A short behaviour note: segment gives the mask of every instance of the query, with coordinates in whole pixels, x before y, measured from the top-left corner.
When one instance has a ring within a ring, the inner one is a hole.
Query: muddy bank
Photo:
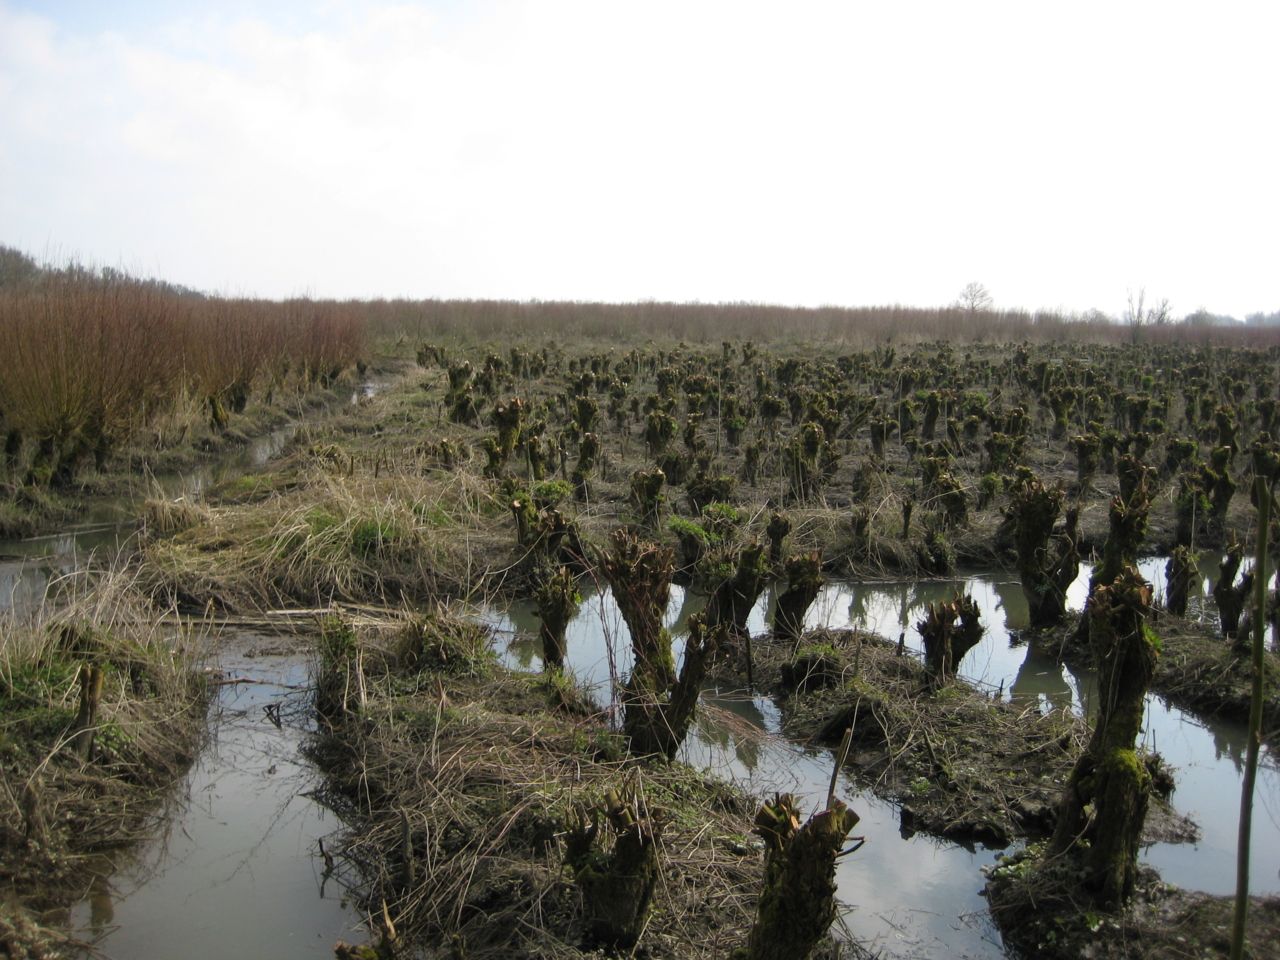
[[[1153,611],[1152,626],[1159,636],[1161,647],[1150,689],[1174,704],[1196,714],[1245,722],[1249,715],[1252,678],[1252,668],[1248,654],[1233,650],[1232,641],[1222,638],[1209,623],[1201,623],[1175,616],[1165,611]],[[1093,656],[1079,629],[1079,617],[1071,617],[1066,625],[1046,631],[1025,631],[1025,638],[1057,653],[1058,657],[1071,666],[1094,669]],[[1263,740],[1273,744],[1280,742],[1280,657],[1271,649],[1264,651]]]
[[[752,648],[756,683],[778,695],[786,734],[802,742],[836,744],[847,729],[854,728],[849,771],[876,794],[900,805],[902,830],[917,831],[963,843],[1003,848],[1016,839],[1042,837],[1052,832],[1063,785],[1090,734],[1087,724],[1069,710],[1052,710],[994,699],[959,681],[931,690],[923,664],[883,638],[858,631],[822,630],[806,634],[799,645],[756,636]],[[1196,826],[1163,803],[1154,803],[1144,842],[1193,842]],[[718,675],[727,682],[745,682],[742,653]],[[1167,796],[1173,785],[1170,772],[1162,771]],[[1148,764],[1161,774],[1160,760],[1149,755]]]
[[[1099,912],[1073,889],[1074,876],[1067,868],[1037,872],[1043,845],[1036,845],[1028,851],[1005,859],[989,870],[985,892],[993,917],[1012,956],[1044,958],[1048,960],[1198,960],[1229,955],[1234,899],[1187,891],[1162,883],[1154,870],[1142,868],[1132,902],[1117,913]],[[1250,897],[1244,956],[1258,960],[1275,956],[1280,939],[1280,897]]]
[[[24,910],[36,914],[65,907],[87,890],[94,877],[89,861],[103,852],[135,843],[154,831],[164,797],[194,758],[202,735],[206,688],[195,668],[196,639],[191,629],[166,621],[116,572],[91,585],[83,573],[61,583],[61,594],[29,619],[0,619],[0,646],[5,668],[0,674],[0,884],[10,894],[14,915]]]
[[[193,405],[170,423],[158,425],[151,434],[75,471],[74,478],[56,485],[29,483],[13,461],[0,471],[0,540],[33,537],[87,522],[106,521],[127,525],[135,521],[147,498],[199,500],[208,488],[261,465],[285,446],[303,424],[312,424],[369,394],[369,381],[357,379],[353,369],[345,380],[330,388],[314,387],[287,394],[283,391],[232,416],[227,425],[215,428],[203,418],[200,407]],[[368,373],[378,385],[403,374],[405,363],[389,357]]]
[[[563,683],[500,668],[490,650],[487,630],[445,614],[391,625],[366,625],[353,632],[331,625],[316,699],[329,726],[316,742],[315,756],[329,776],[329,796],[351,828],[333,848],[333,868],[381,922],[380,939],[426,948],[429,956],[574,958],[601,955],[591,912],[567,867],[566,835],[614,792],[635,798],[640,817],[662,831],[660,876],[638,950],[651,957],[723,957],[746,942],[762,880],[761,845],[752,834],[753,802],[730,787],[679,764],[628,760],[620,737],[578,693]]]

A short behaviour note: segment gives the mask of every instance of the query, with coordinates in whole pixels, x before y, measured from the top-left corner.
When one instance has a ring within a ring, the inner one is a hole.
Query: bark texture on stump
[[[633,678],[656,687],[667,688],[674,680],[675,670],[670,637],[663,625],[674,567],[674,557],[671,549],[639,538],[620,528],[612,534],[610,549],[603,554],[601,565],[629,631],[635,656]]]
[[[1226,554],[1219,566],[1219,577],[1213,589],[1213,596],[1218,608],[1222,635],[1226,639],[1235,639],[1239,630],[1239,623],[1247,599],[1252,588],[1252,573],[1245,574],[1237,585],[1235,579],[1243,559],[1243,547],[1233,532],[1226,548]]]
[[[601,806],[589,811],[580,808],[574,812],[567,829],[565,860],[572,870],[581,894],[588,930],[594,939],[606,945],[628,948],[637,942],[644,926],[659,873],[658,843],[665,822],[663,816],[641,809],[633,790],[627,788],[621,793],[610,789]],[[613,836],[613,845],[607,852],[602,849],[602,826]]]
[[[1066,613],[1066,590],[1078,574],[1079,556],[1077,549],[1076,510],[1069,511],[1064,531],[1055,537],[1054,527],[1062,507],[1064,493],[1061,487],[1048,488],[1034,475],[1022,476],[1014,489],[1007,516],[1013,527],[1019,574],[1028,604],[1031,627],[1047,627],[1060,622]]]
[[[725,635],[726,625],[711,622],[709,615],[692,618],[681,673],[676,676],[670,635],[661,622],[667,606],[674,560],[671,549],[638,539],[622,529],[612,536],[612,549],[604,554],[602,565],[629,630],[634,658],[632,672],[622,689],[623,727],[635,755],[658,754],[672,759],[684,738],[696,710],[701,683]]]
[[[717,651],[724,627],[707,628],[703,615],[692,617],[679,678],[666,689],[646,687],[632,679],[623,690],[624,730],[629,739],[632,753],[639,755],[658,754],[673,759],[685,737],[695,714],[702,682]]]
[[[789,519],[785,514],[774,511],[765,530],[769,540],[769,565],[776,569],[783,563],[783,543],[786,536],[790,533],[792,525]]]
[[[1069,854],[1078,858],[1084,868],[1084,890],[1100,908],[1115,909],[1131,896],[1136,878],[1138,845],[1149,801],[1151,778],[1134,747],[1141,729],[1145,699],[1158,655],[1157,639],[1145,627],[1151,599],[1151,588],[1132,567],[1124,567],[1111,585],[1097,585],[1090,596],[1087,613],[1090,641],[1099,670],[1100,709],[1091,741],[1077,762],[1065,788],[1049,853],[1053,856]]]
[[[97,715],[101,701],[105,675],[104,669],[96,665],[87,664],[81,667],[79,678],[80,686],[80,695],[77,716],[74,722],[72,742],[72,749],[82,759],[89,760],[92,755],[96,729]]]
[[[1190,591],[1198,572],[1195,555],[1189,547],[1180,545],[1174,548],[1166,565],[1166,578],[1167,582],[1166,607],[1170,612],[1178,616],[1185,616]]]
[[[823,584],[820,554],[816,551],[806,554],[793,556],[787,559],[785,565],[787,588],[779,595],[773,625],[775,634],[781,639],[797,641],[803,632],[804,619],[808,609],[816,598]]]
[[[751,543],[741,549],[734,574],[720,583],[713,592],[707,603],[707,622],[709,626],[724,626],[731,637],[736,640],[743,639],[747,634],[747,620],[765,586],[767,570],[764,560],[764,550],[759,544]]]
[[[534,589],[535,610],[541,622],[540,631],[544,668],[562,668],[567,654],[566,633],[568,624],[579,610],[581,599],[574,576],[567,567],[561,566],[551,570],[541,571]]]
[[[835,862],[849,833],[860,817],[838,800],[833,800],[828,808],[814,815],[802,827],[794,797],[787,793],[762,806],[756,818],[756,832],[765,842],[766,854],[764,887],[745,953],[738,952],[749,960],[806,960],[835,919]]]
[[[967,653],[980,642],[985,630],[980,621],[980,612],[971,595],[957,595],[950,602],[929,604],[926,616],[917,626],[923,641],[925,656],[925,664],[930,686],[935,688],[946,684],[955,674],[959,664]]]

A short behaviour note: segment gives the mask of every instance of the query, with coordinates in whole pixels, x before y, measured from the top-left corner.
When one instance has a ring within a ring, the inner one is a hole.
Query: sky
[[[1122,313],[1130,294],[1168,302],[1176,316],[1202,309],[1238,316],[1280,308],[1280,83],[1274,71],[1280,4],[1220,2],[750,2],[562,0],[494,2],[133,2],[0,0],[0,242],[45,258],[114,266],[217,293],[269,296],[749,301],[798,305],[949,304],[970,281],[985,285],[998,307]]]

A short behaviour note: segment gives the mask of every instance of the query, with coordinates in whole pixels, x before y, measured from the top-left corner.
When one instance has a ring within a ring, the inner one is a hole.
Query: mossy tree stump
[[[789,519],[785,514],[775,511],[771,516],[765,532],[769,540],[769,565],[776,569],[783,565],[783,546],[785,537],[791,532],[792,525]]]
[[[565,565],[540,571],[534,589],[536,612],[541,622],[540,633],[544,666],[553,669],[563,668],[567,652],[566,635],[567,626],[579,610],[582,599],[572,572]]]
[[[837,799],[802,825],[794,796],[785,793],[762,806],[756,818],[755,832],[765,841],[765,884],[758,904],[757,915],[745,950],[734,955],[741,960],[806,960],[835,919],[835,863],[852,828],[856,825],[860,817]]]
[[[613,533],[612,548],[603,558],[604,571],[630,632],[634,659],[633,669],[622,690],[623,726],[634,754],[674,757],[695,714],[702,681],[725,635],[726,624],[712,624],[706,615],[692,617],[680,675],[676,676],[669,632],[662,626],[674,564],[671,549],[640,540],[622,529]]]
[[[662,492],[666,482],[666,476],[660,468],[649,470],[638,470],[633,473],[631,479],[631,503],[636,512],[639,523],[648,529],[656,529],[660,521],[661,507],[664,500]]]
[[[1252,588],[1252,573],[1246,573],[1237,584],[1236,576],[1243,560],[1243,547],[1233,532],[1226,546],[1226,553],[1219,566],[1219,576],[1213,589],[1213,596],[1218,608],[1221,631],[1224,639],[1237,640],[1241,616]]]
[[[1109,533],[1104,545],[1102,561],[1091,579],[1091,587],[1097,584],[1106,585],[1114,582],[1124,568],[1135,564],[1147,532],[1149,519],[1151,469],[1131,456],[1124,456],[1117,461],[1117,472],[1120,483],[1120,494],[1111,500],[1109,516]]]
[[[601,565],[630,634],[635,660],[632,677],[650,687],[666,689],[674,682],[675,668],[670,635],[663,625],[674,567],[674,556],[671,549],[640,538],[624,529],[617,529],[611,536],[609,549],[602,554]]]
[[[1051,626],[1061,621],[1066,614],[1066,591],[1077,575],[1079,564],[1075,510],[1069,511],[1064,531],[1055,538],[1054,529],[1065,495],[1061,487],[1047,488],[1037,477],[1027,472],[1014,487],[1006,516],[1013,527],[1019,574],[1028,605],[1031,626],[1037,628]]]
[[[741,640],[747,636],[747,620],[765,586],[767,574],[763,547],[756,543],[749,543],[739,552],[734,574],[724,580],[716,587],[708,601],[706,609],[708,625],[714,627],[723,625],[732,639]]]
[[[1169,611],[1178,616],[1185,616],[1190,592],[1198,573],[1195,555],[1189,546],[1178,545],[1174,548],[1166,565],[1167,590],[1165,604]]]
[[[1071,855],[1082,861],[1085,893],[1102,909],[1116,909],[1132,895],[1136,878],[1138,846],[1148,805],[1152,778],[1134,748],[1141,729],[1145,697],[1158,657],[1158,639],[1145,625],[1153,591],[1133,567],[1124,567],[1112,584],[1095,586],[1088,604],[1089,637],[1099,671],[1100,709],[1091,740],[1074,767],[1063,794],[1055,832],[1049,847],[1049,856]]]
[[[609,790],[600,806],[589,811],[579,808],[573,813],[566,835],[565,862],[571,869],[581,894],[588,931],[594,940],[607,945],[628,948],[637,942],[643,929],[659,874],[658,844],[665,820],[661,813],[651,813],[639,804],[634,789],[629,787],[620,792]],[[614,837],[611,849],[604,851],[602,828]]]
[[[925,618],[917,626],[924,645],[926,671],[932,688],[943,686],[953,678],[963,657],[979,643],[985,631],[977,604],[970,595],[957,595],[949,602],[929,604]]]
[[[773,622],[774,632],[780,639],[798,641],[803,631],[805,615],[817,596],[824,582],[821,567],[821,557],[817,550],[809,553],[792,556],[786,560],[785,569],[787,588],[779,595]]]

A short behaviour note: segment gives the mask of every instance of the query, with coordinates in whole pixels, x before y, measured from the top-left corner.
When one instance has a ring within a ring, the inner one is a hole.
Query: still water
[[[95,955],[122,958],[184,957],[190,960],[224,960],[228,957],[269,957],[273,960],[296,960],[331,956],[336,940],[365,941],[361,918],[345,900],[338,881],[324,878],[317,842],[340,825],[334,816],[310,796],[320,777],[299,753],[310,713],[307,661],[296,653],[245,655],[280,643],[240,637],[234,641],[240,652],[224,652],[219,660],[224,676],[250,682],[221,685],[210,728],[210,737],[168,813],[162,837],[98,867],[101,875],[88,898],[72,910],[72,932],[94,945]]]
[[[843,796],[863,818],[853,833],[866,836],[869,843],[838,866],[838,891],[848,932],[868,946],[906,957],[999,957],[1004,955],[986,914],[980,866],[994,862],[996,851],[967,848],[920,835],[903,837],[896,807],[842,778]],[[1016,633],[1027,626],[1027,607],[1018,582],[1006,575],[977,575],[944,582],[827,583],[806,617],[808,629],[856,627],[898,640],[918,654],[923,648],[916,627],[927,603],[950,598],[958,589],[970,593],[980,606],[987,634],[960,666],[961,678],[990,694],[1046,710],[1066,708],[1087,716],[1095,699],[1096,683],[1092,672],[1071,672],[1034,644],[1020,643]],[[1203,722],[1151,696],[1142,738],[1178,769],[1174,807],[1197,822],[1203,835],[1196,845],[1155,844],[1143,851],[1143,859],[1178,886],[1223,895],[1234,891],[1236,834],[1245,736],[1241,724]],[[704,710],[680,758],[735,782],[756,795],[787,789],[804,799],[811,810],[824,803],[834,761],[831,751],[793,743],[781,735],[778,707],[771,699],[742,691],[708,690],[703,695]],[[610,700],[611,678],[625,678],[632,664],[625,624],[607,589],[589,594],[567,633],[569,667],[603,705]],[[1280,767],[1265,751],[1256,791],[1251,879],[1253,893],[1280,893]],[[503,657],[511,667],[540,669],[538,621],[527,603],[488,616],[500,635]],[[689,618],[705,604],[704,596],[673,586],[666,621],[680,650]],[[766,592],[748,622],[753,633],[764,632],[774,598]],[[1163,560],[1144,561],[1142,572],[1162,590]],[[1088,567],[1069,593],[1076,610],[1087,593]],[[1210,617],[1208,606],[1199,602],[1193,609]]]

